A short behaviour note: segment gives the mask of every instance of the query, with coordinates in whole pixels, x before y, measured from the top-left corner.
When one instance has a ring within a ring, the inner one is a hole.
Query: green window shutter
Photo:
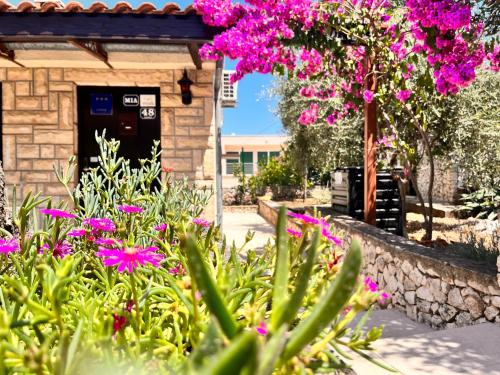
[[[237,159],[226,159],[226,175],[233,175],[235,166],[239,164],[239,160]]]
[[[241,152],[240,155],[240,159],[241,161],[244,174],[251,175],[253,174],[253,152]]]
[[[258,152],[258,165],[267,164],[268,160],[268,152]]]

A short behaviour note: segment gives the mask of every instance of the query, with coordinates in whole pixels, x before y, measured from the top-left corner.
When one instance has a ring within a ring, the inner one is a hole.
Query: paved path
[[[374,312],[367,324],[367,328],[376,325],[385,324],[385,329],[382,338],[375,342],[373,356],[399,370],[400,374],[411,375],[453,375],[457,374],[478,375],[500,375],[500,326],[487,323],[466,327],[436,331],[425,325],[414,322],[398,311],[392,310],[379,310]],[[274,236],[274,228],[255,212],[240,213],[224,212],[223,229],[229,244],[234,241],[238,247],[242,247],[247,231],[255,231],[255,237],[243,250],[254,248],[261,248]],[[353,367],[358,375],[381,375],[390,373],[353,354]]]
[[[255,212],[224,212],[223,221],[223,231],[226,236],[227,244],[230,246],[234,242],[238,248],[243,246],[248,231],[255,232],[254,238],[246,245],[244,250],[255,249],[262,249],[266,243],[273,238],[275,231],[273,227],[269,224],[259,215]]]

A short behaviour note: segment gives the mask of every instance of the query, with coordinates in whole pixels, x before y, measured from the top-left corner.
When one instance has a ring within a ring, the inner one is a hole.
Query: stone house
[[[0,18],[1,152],[7,187],[17,186],[20,195],[33,191],[61,198],[66,194],[53,173],[53,165],[66,162],[70,156],[75,156],[79,162],[78,174],[96,162],[95,132],[106,128],[109,135],[120,140],[123,146],[122,154],[133,161],[149,155],[154,138],[161,141],[162,165],[173,168],[175,176],[186,176],[198,185],[211,186],[215,190],[220,181],[220,165],[219,161],[221,108],[219,96],[223,63],[202,62],[199,55],[200,46],[211,40],[217,31],[203,24],[201,17],[191,6],[183,10],[171,2],[159,10],[148,2],[134,8],[122,1],[111,8],[97,1],[85,9],[76,1],[65,5],[60,2],[22,2],[16,7],[0,0]],[[192,84],[186,97],[182,96],[179,82],[185,71]],[[207,210],[206,216],[213,218],[221,214],[215,197]],[[75,173],[74,184],[80,177]]]

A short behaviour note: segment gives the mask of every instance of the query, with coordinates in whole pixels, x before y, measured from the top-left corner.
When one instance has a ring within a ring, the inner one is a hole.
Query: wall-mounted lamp
[[[189,79],[188,74],[186,68],[184,71],[183,77],[177,82],[180,86],[182,99],[182,103],[185,105],[189,105],[192,103],[192,99],[191,86],[193,83],[193,81]]]

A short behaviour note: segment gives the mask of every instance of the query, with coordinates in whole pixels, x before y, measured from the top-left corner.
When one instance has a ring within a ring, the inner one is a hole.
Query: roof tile
[[[147,14],[160,14],[171,15],[194,14],[199,14],[191,5],[182,10],[177,4],[171,2],[167,3],[161,8],[157,8],[152,4],[148,2],[143,3],[134,8],[128,3],[124,1],[117,2],[113,7],[109,7],[105,4],[99,1],[92,3],[88,8],[84,8],[78,1],[71,1],[66,5],[63,8],[60,3],[55,1],[50,1],[33,3],[28,1],[24,1],[15,6],[9,3],[4,0],[0,0],[0,13],[27,13],[31,12],[38,13],[58,12],[71,13],[105,13],[122,14],[126,13]]]

